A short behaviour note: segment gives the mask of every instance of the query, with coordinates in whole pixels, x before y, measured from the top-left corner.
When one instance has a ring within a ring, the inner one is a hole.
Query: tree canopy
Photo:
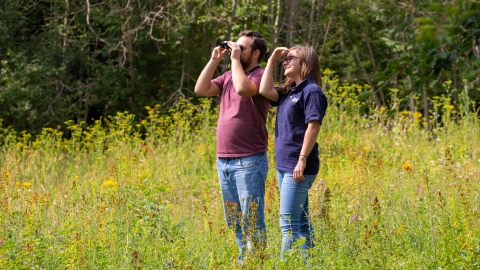
[[[88,122],[119,111],[129,111],[141,118],[146,114],[144,107],[158,104],[166,112],[179,96],[197,101],[193,90],[197,77],[210,57],[212,49],[222,40],[236,40],[240,30],[252,29],[264,34],[271,52],[277,46],[307,45],[314,48],[320,57],[322,69],[332,69],[341,81],[366,85],[370,90],[359,94],[358,99],[366,103],[359,113],[366,113],[380,107],[396,107],[411,111],[422,110],[428,122],[429,97],[445,95],[457,100],[462,92],[471,102],[467,109],[478,113],[480,97],[480,65],[479,56],[480,34],[480,1],[346,0],[232,0],[228,1],[212,0],[175,1],[159,0],[110,0],[106,1],[92,0],[79,1],[63,0],[30,1],[26,0],[5,0],[0,2],[0,108],[0,121],[4,127],[10,126],[19,131],[38,132],[43,127],[57,127],[69,120]],[[282,80],[282,71],[279,65],[274,78],[277,82]],[[451,93],[439,86],[447,81],[451,83]],[[217,73],[227,70],[226,60]],[[421,96],[421,102],[417,102],[415,96]]]

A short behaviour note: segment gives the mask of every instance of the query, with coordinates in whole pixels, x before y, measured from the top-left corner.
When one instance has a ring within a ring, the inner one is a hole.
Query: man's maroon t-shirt
[[[266,128],[266,119],[269,107],[269,100],[260,95],[249,97],[243,97],[238,95],[234,88],[232,78],[232,72],[228,71],[222,75],[212,80],[221,90],[220,101],[220,109],[217,127],[216,140],[217,138],[217,156],[222,158],[231,157],[241,157],[266,152],[268,143],[268,136]],[[259,67],[247,73],[247,77],[259,87],[261,79],[265,69]]]

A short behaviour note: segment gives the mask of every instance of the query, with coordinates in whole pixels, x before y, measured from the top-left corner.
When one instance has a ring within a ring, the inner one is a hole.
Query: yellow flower
[[[118,183],[116,180],[112,179],[110,179],[106,180],[103,184],[105,186],[114,188],[115,187],[119,184]]]
[[[402,225],[399,226],[395,234],[397,235],[401,233],[405,227],[406,226],[402,224]]]
[[[400,112],[401,115],[406,116],[410,114],[410,111],[406,110],[404,110]]]
[[[447,104],[443,106],[445,107],[444,108],[447,110],[453,110],[454,108],[454,106],[452,105]]]
[[[335,73],[335,72],[327,68],[328,69],[325,69],[322,71],[323,75],[331,75]]]
[[[415,112],[413,115],[415,119],[420,119],[422,117],[422,113],[420,112]]]
[[[7,171],[3,171],[1,176],[1,180],[2,182],[6,182],[8,179],[10,175],[11,174]]]
[[[29,182],[23,182],[23,186],[26,188],[29,188],[33,185]]]
[[[413,166],[411,164],[405,163],[402,165],[403,170],[407,171],[411,171],[413,170]]]
[[[20,187],[22,184],[20,182],[16,182],[15,185],[16,187]]]

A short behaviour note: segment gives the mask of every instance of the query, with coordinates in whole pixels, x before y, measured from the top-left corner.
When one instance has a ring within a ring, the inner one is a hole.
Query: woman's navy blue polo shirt
[[[275,132],[275,143],[276,169],[280,171],[292,173],[297,164],[309,121],[318,120],[321,124],[327,108],[327,100],[321,88],[318,86],[313,78],[306,78],[297,86],[292,86],[289,94],[285,94],[279,93],[279,99],[277,103],[270,103],[274,106],[278,106],[276,119]],[[314,175],[318,174],[320,163],[318,155],[318,145],[316,142],[313,148],[307,159],[307,164],[303,175]]]

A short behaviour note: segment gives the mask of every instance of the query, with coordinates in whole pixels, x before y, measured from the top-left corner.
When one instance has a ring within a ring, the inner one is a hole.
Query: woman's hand
[[[303,173],[307,163],[306,157],[304,156],[300,156],[297,164],[293,172],[293,177],[294,179],[297,183],[303,181],[305,178]]]
[[[279,98],[278,92],[274,88],[274,82],[272,76],[274,68],[276,62],[289,52],[289,49],[286,47],[277,47],[273,52],[268,61],[263,74],[262,77],[259,89],[259,94],[270,100],[270,101],[277,102]]]
[[[272,54],[269,59],[269,61],[277,62],[279,60],[284,56],[288,54],[289,50],[287,47],[277,47],[272,53]]]

